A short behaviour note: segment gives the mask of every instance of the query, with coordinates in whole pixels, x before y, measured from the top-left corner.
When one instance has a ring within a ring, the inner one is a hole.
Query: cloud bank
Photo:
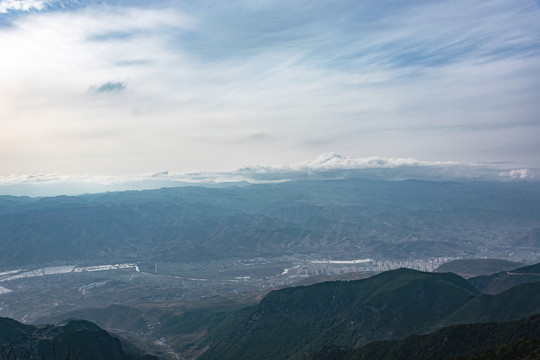
[[[112,191],[153,189],[163,187],[196,185],[207,186],[228,186],[232,184],[267,183],[306,180],[321,180],[359,178],[395,181],[411,179],[446,181],[536,181],[540,172],[536,169],[509,169],[506,164],[479,164],[452,162],[436,162],[422,161],[410,158],[382,158],[378,157],[362,158],[354,158],[334,153],[325,153],[315,159],[289,165],[259,165],[247,166],[228,172],[207,172],[195,171],[184,173],[175,173],[166,171],[126,176],[107,176],[55,174],[13,175],[0,177],[0,195],[18,195],[41,196],[66,195]]]

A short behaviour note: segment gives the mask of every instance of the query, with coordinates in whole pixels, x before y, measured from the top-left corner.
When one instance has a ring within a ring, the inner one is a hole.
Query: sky
[[[255,179],[262,174],[337,170],[406,168],[406,176],[436,176],[508,179],[539,179],[540,159],[540,2],[526,0],[356,1],[164,1],[0,0],[0,187],[35,182],[127,182],[158,177],[166,180]]]

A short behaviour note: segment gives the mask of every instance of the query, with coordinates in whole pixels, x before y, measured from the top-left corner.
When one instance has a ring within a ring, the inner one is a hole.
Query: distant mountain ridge
[[[540,248],[540,188],[532,184],[464,182],[385,181],[347,179],[326,181],[305,181],[224,188],[185,187],[46,198],[0,196],[0,265],[9,267],[56,262],[92,260],[98,258],[104,261],[138,261],[142,260],[176,262],[203,261],[226,258],[312,254],[329,258],[368,257],[375,258],[415,259],[438,256],[459,256],[476,255],[489,248],[493,256],[512,250],[527,254]]]
[[[475,276],[490,275],[497,272],[512,270],[524,265],[524,264],[512,261],[500,259],[461,259],[445,263],[433,271],[438,272],[452,272],[466,278]]]

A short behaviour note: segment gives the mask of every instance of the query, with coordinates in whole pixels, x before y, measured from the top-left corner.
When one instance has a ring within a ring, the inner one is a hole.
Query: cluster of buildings
[[[449,257],[440,257],[426,260],[402,260],[398,261],[392,260],[380,260],[366,259],[345,261],[325,260],[321,260],[311,261],[287,270],[281,275],[294,276],[332,275],[337,275],[354,272],[374,271],[378,272],[392,270],[400,268],[408,268],[428,272],[432,272],[444,263],[451,261],[456,259]]]

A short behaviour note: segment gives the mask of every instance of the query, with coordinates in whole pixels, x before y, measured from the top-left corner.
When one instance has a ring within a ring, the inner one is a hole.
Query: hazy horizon
[[[221,186],[264,183],[274,183],[301,180],[331,180],[357,178],[376,180],[399,181],[411,179],[434,181],[456,181],[537,182],[540,174],[539,169],[516,169],[505,163],[480,163],[434,162],[422,161],[410,158],[382,158],[378,157],[362,158],[354,158],[334,153],[325,153],[315,159],[293,164],[269,165],[257,164],[228,171],[216,172],[193,171],[184,173],[164,171],[152,173],[134,174],[118,176],[102,175],[50,173],[0,176],[0,195],[28,196],[39,197],[43,196],[74,195],[112,191],[137,190],[150,190],[164,187],[187,186]]]

